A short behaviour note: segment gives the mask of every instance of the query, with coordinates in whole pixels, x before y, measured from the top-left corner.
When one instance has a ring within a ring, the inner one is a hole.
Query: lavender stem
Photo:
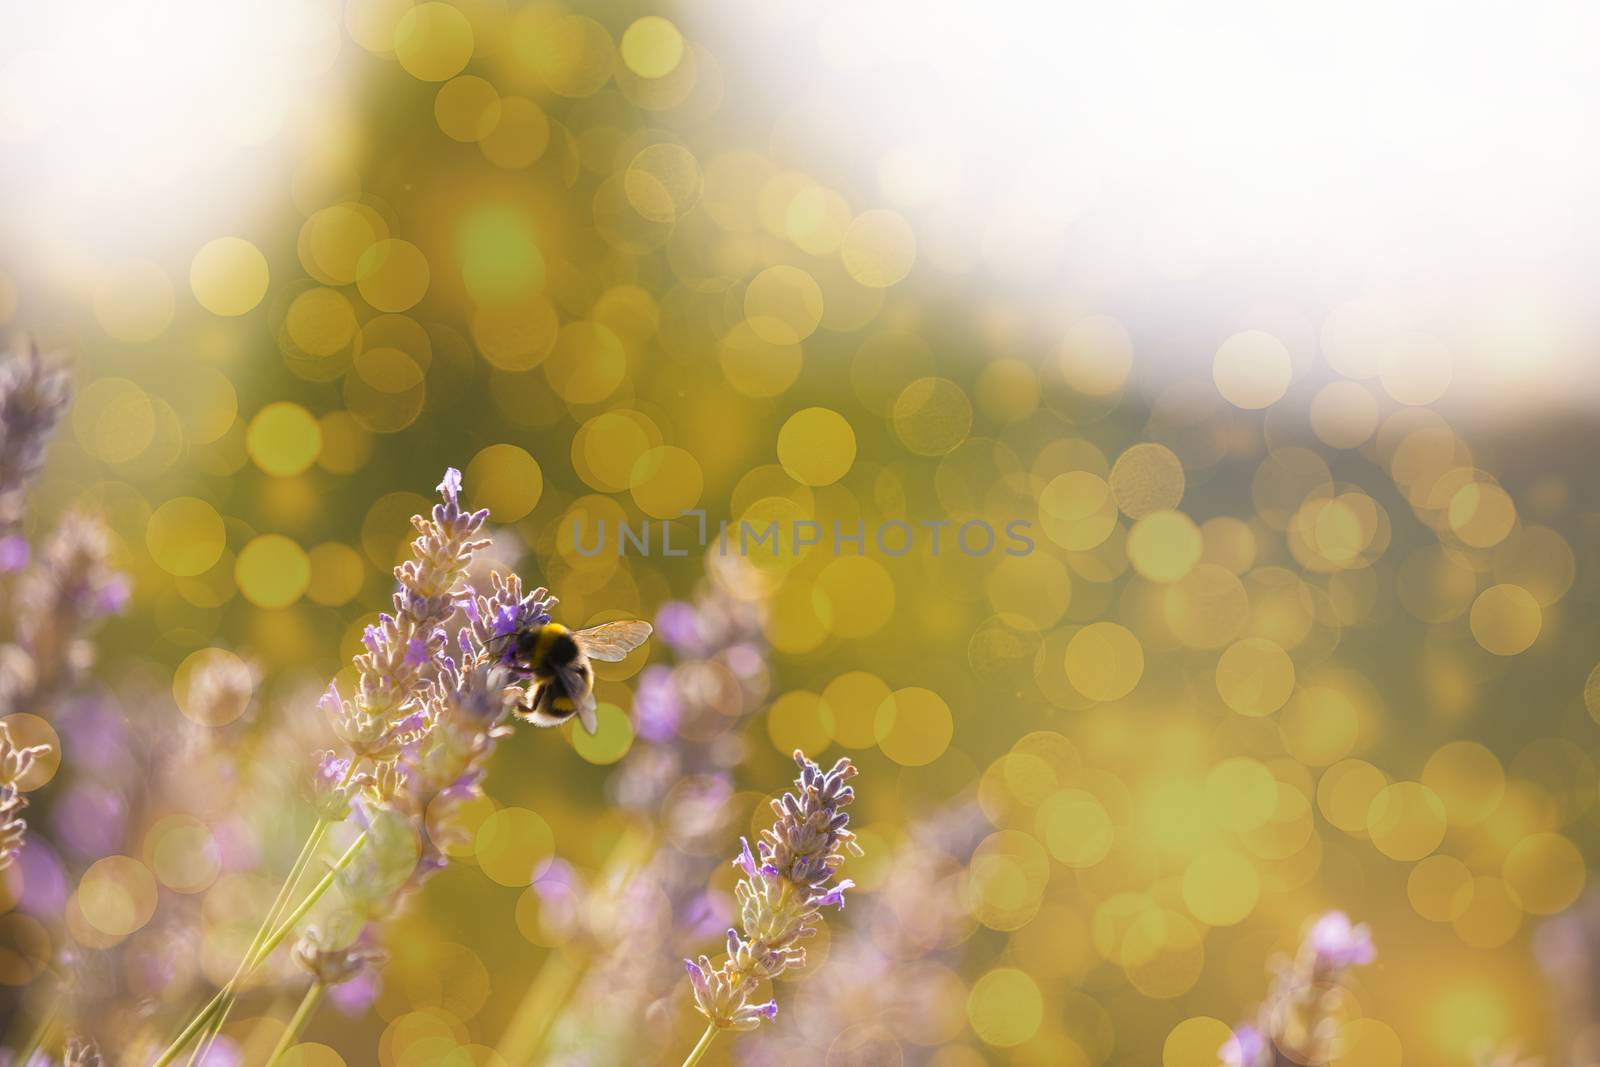
[[[709,1023],[703,1034],[682,1065],[682,1067],[695,1067],[702,1058],[717,1035],[719,1029],[714,1021]]]
[[[326,988],[320,981],[313,981],[296,1010],[280,1039],[266,1063],[265,1067],[277,1067],[285,1053],[296,1043],[298,1037],[314,1013]]]

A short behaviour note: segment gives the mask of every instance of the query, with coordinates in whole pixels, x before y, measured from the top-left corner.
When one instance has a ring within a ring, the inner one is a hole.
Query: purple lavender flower
[[[1319,972],[1336,972],[1345,970],[1352,966],[1370,964],[1375,958],[1375,950],[1370,938],[1370,931],[1366,924],[1353,925],[1345,912],[1335,910],[1324,914],[1313,926],[1306,939],[1306,943],[1314,954],[1314,965]]]
[[[1247,1024],[1236,1028],[1232,1036],[1220,1051],[1221,1062],[1228,1067],[1252,1067],[1256,1065],[1274,1063],[1270,1042],[1256,1026]]]
[[[1239,1027],[1218,1053],[1227,1067],[1284,1067],[1291,1064],[1324,1064],[1334,1057],[1346,974],[1353,966],[1369,964],[1377,957],[1366,924],[1353,925],[1342,911],[1330,911],[1318,917],[1310,926],[1293,960],[1276,960],[1270,965],[1276,973],[1267,998],[1260,1007],[1255,1023]]]
[[[399,586],[395,596],[396,614],[413,621],[418,634],[431,637],[431,627],[440,624],[455,612],[455,602],[461,595],[460,584],[470,566],[472,554],[488,546],[488,541],[477,536],[489,514],[487,509],[471,512],[463,511],[459,502],[461,475],[456,468],[448,468],[437,490],[444,499],[433,507],[430,517],[414,516],[412,521],[419,533],[412,546],[414,557],[394,570]]]
[[[743,1039],[738,1050],[739,1061],[752,1067],[825,1061],[841,1034],[864,1023],[886,1023],[901,1034],[937,1030],[936,1016],[945,1010],[944,977],[961,964],[965,937],[973,922],[961,883],[975,847],[993,828],[971,796],[958,799],[909,828],[908,836],[883,864],[888,875],[875,892],[853,907],[860,909],[851,928],[839,930],[831,940],[827,960],[801,982],[785,983],[785,1026],[764,1029]],[[906,1067],[925,1067],[933,1053],[908,1045],[902,1049]]]
[[[109,538],[100,521],[83,515],[70,514],[63,517],[40,558],[20,578],[13,607],[16,617],[15,652],[0,665],[0,705],[46,704],[74,683],[93,660],[93,649],[87,640],[93,629],[126,603],[126,579],[111,568]]]
[[[49,706],[61,687],[90,656],[84,637],[95,614],[76,603],[86,593],[105,588],[105,537],[70,519],[64,521],[44,560],[22,576],[13,602],[3,605],[15,622],[15,643],[0,649],[0,716],[26,705],[31,711]],[[20,523],[27,486],[42,467],[46,443],[67,406],[70,394],[68,375],[31,345],[0,366],[0,573],[23,571],[32,557],[28,542],[13,532]],[[19,816],[27,803],[17,782],[48,748],[44,746],[18,747],[0,723],[0,871],[10,865],[21,848],[27,823]]]
[[[625,884],[608,877],[593,885],[580,928],[571,932],[596,947],[599,956],[555,1019],[541,1061],[552,1067],[623,1067],[641,1062],[647,1048],[673,1042],[671,1004],[683,978],[674,959],[724,931],[733,917],[729,899],[706,888],[717,861],[713,858],[728,838],[734,770],[748,751],[741,727],[765,703],[770,683],[763,637],[764,605],[761,588],[743,589],[733,575],[712,568],[708,585],[690,602],[670,602],[655,614],[655,625],[669,633],[673,663],[648,665],[637,680],[633,706],[637,741],[607,783],[610,797],[637,820],[639,828],[617,845],[612,863],[630,865]],[[539,1048],[516,1046],[501,1049],[512,1062],[538,1060]],[[620,1014],[644,1020],[641,1027],[619,1028],[608,1024]],[[637,859],[631,853],[648,836],[655,844],[647,858]]]
[[[413,516],[418,533],[412,544],[413,558],[395,568],[394,614],[381,615],[377,624],[368,627],[363,639],[365,650],[354,659],[358,677],[355,695],[346,701],[332,685],[323,706],[334,717],[335,729],[354,757],[378,761],[390,758],[417,739],[415,714],[424,695],[424,686],[446,657],[445,623],[454,615],[460,602],[473,594],[463,581],[475,554],[489,543],[478,536],[489,512],[464,512],[459,505],[460,474],[451,467],[439,486],[443,501],[434,506],[429,517]]]
[[[799,771],[795,790],[771,802],[777,818],[752,851],[745,840],[734,862],[743,874],[736,888],[743,934],[731,928],[727,934],[727,959],[715,968],[707,956],[685,961],[697,1008],[717,1029],[750,1030],[776,1015],[777,1002],[751,1003],[751,998],[762,980],[769,980],[806,961],[802,940],[814,935],[822,906],[842,907],[850,880],[833,881],[847,854],[861,854],[848,827],[848,808],[855,796],[848,783],[858,772],[848,758],[841,758],[827,773],[797,750],[794,755]]]
[[[729,769],[743,757],[744,746],[737,736],[741,721],[764,702],[770,682],[762,634],[765,611],[762,601],[742,599],[718,584],[698,597],[693,605],[673,601],[656,614],[656,623],[675,632],[668,645],[678,656],[673,665],[651,664],[640,676],[635,695],[634,715],[636,736],[649,744],[636,745],[611,781],[611,793],[624,807],[671,821],[674,812],[662,810],[681,783],[707,776],[729,780]],[[713,824],[705,829],[720,835],[720,827]]]
[[[491,593],[486,597],[469,598],[462,603],[472,625],[473,634],[481,645],[496,649],[501,663],[509,663],[515,649],[504,639],[522,631],[548,623],[551,618],[551,610],[557,602],[542,586],[524,595],[519,576],[503,577],[496,574],[491,577]]]
[[[411,821],[416,833],[394,835],[392,865],[410,872],[397,888],[379,874],[386,862],[378,835],[371,851],[351,869],[346,888],[391,910],[401,908],[432,875],[446,866],[449,847],[462,837],[453,815],[482,795],[481,780],[496,743],[511,732],[509,721],[518,693],[513,672],[503,664],[495,619],[547,619],[555,600],[542,587],[525,594],[519,576],[492,574],[490,594],[481,597],[468,586],[457,586],[449,603],[462,608],[468,623],[458,634],[457,656],[439,654],[430,656],[431,675],[419,681],[413,709],[389,730],[394,755],[375,764],[367,780],[347,786],[370,810],[362,814],[373,826],[396,817]],[[440,491],[456,492],[458,485],[448,475]],[[419,834],[423,845],[420,857],[410,852]],[[382,648],[387,639],[380,633],[375,639]]]
[[[42,466],[46,443],[66,409],[71,393],[68,374],[62,367],[41,355],[36,345],[30,344],[14,357],[0,364],[0,532],[6,532],[20,521],[26,488]]]

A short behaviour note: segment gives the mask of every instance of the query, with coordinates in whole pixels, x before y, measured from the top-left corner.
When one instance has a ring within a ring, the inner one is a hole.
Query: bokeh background
[[[700,602],[701,633],[602,670],[600,734],[520,729],[498,752],[467,845],[385,937],[390,958],[370,999],[324,1010],[292,1055],[299,1064],[679,1063],[700,1030],[675,961],[717,947],[735,872],[723,863],[791,777],[790,750],[858,761],[856,894],[778,997],[777,1022],[714,1046],[707,1063],[1205,1065],[1265,994],[1268,961],[1329,907],[1371,924],[1379,961],[1355,975],[1338,1063],[1468,1065],[1479,1048],[1517,1042],[1553,1063],[1589,1064],[1588,988],[1541,971],[1587,959],[1583,923],[1549,924],[1584,899],[1597,809],[1595,385],[1593,152],[1583,147],[1586,13],[1458,13],[1452,49],[1422,14],[1303,19],[1249,4],[1214,13],[1141,4],[1122,16],[988,6],[239,0],[117,8],[84,2],[6,12],[0,25],[0,327],[69,358],[77,393],[29,509],[36,532],[71,508],[103,515],[134,597],[102,634],[91,713],[19,712],[12,729],[64,749],[34,788],[32,859],[7,874],[0,973],[13,1011],[63,958],[104,955],[129,1006],[151,997],[173,1013],[229,973],[307,824],[309,753],[328,743],[313,701],[348,665],[446,465],[464,469],[467,502],[491,509],[497,563],[553,590],[570,624]],[[616,523],[664,520],[691,541],[696,508],[716,522],[820,522],[820,546],[732,559],[615,552]],[[737,783],[691,830],[673,820],[672,739],[649,726],[663,686],[713,712],[691,740]],[[227,1031],[233,1055],[261,1062],[298,995],[287,966],[249,997]],[[1030,522],[1031,553],[932,551],[923,522]],[[651,857],[669,848],[700,874],[702,922],[618,923],[666,907]],[[188,678],[214,663],[249,668],[251,696],[193,728]],[[911,553],[882,552],[869,532],[895,519],[920,531]],[[207,753],[192,782],[166,739],[182,735]],[[1484,89],[1484,54],[1531,73]],[[611,529],[608,552],[579,552],[574,526]],[[867,552],[831,541],[864,521]]]

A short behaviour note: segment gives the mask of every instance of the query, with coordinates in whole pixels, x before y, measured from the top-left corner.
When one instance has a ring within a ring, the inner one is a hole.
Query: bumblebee
[[[616,663],[648,640],[653,628],[646,621],[630,620],[606,623],[575,632],[557,623],[543,623],[505,634],[504,660],[517,674],[532,681],[515,709],[518,717],[539,726],[557,726],[576,716],[591,735],[597,731],[596,704],[593,695],[594,677],[590,659]]]

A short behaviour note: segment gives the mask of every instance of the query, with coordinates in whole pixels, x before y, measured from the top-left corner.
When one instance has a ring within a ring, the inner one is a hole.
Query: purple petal
[[[684,960],[685,969],[693,987],[697,993],[704,994],[708,987],[708,982],[704,971],[701,966],[689,959]]]
[[[462,479],[461,472],[452,466],[446,470],[442,481],[435,489],[452,503],[456,502],[462,487]]]
[[[519,629],[518,620],[518,611],[514,607],[506,605],[500,605],[496,610],[493,629],[496,635],[505,636],[515,632]]]
[[[816,906],[833,906],[842,910],[845,902],[845,890],[855,887],[853,880],[845,879],[815,900]]]
[[[734,861],[734,865],[742,869],[746,875],[752,878],[756,877],[758,873],[756,861],[751,852],[747,839],[741,836],[741,848],[739,854]]]
[[[428,661],[428,654],[427,642],[420,637],[413,637],[408,641],[405,662],[408,666],[419,666]]]

